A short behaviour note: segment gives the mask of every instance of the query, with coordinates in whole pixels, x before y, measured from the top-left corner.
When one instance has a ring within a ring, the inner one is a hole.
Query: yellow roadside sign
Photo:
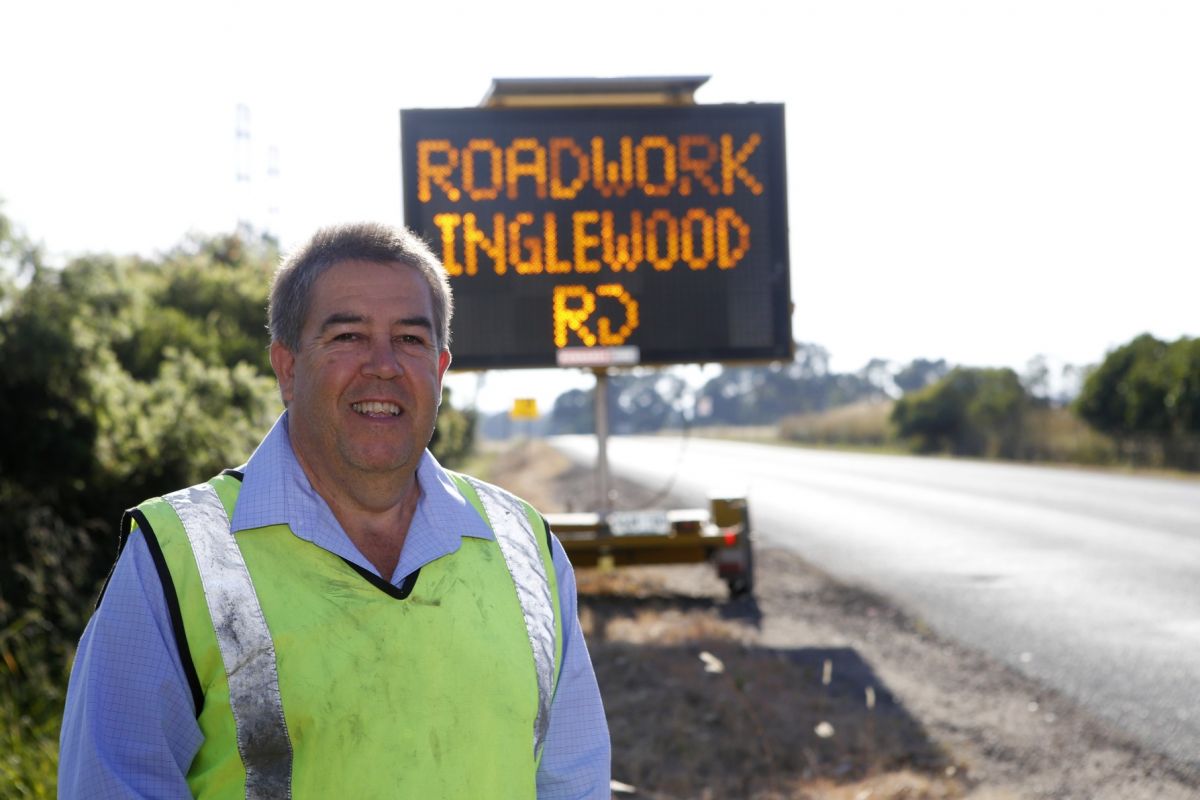
[[[536,399],[532,398],[515,398],[510,416],[514,419],[537,419],[538,415]]]

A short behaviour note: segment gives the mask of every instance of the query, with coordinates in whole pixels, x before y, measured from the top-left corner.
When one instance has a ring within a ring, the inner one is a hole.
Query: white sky
[[[188,231],[229,231],[240,213],[274,228],[287,246],[328,222],[366,218],[400,221],[399,108],[475,106],[494,77],[668,75],[713,75],[697,96],[699,102],[784,102],[787,114],[791,255],[796,338],[826,346],[837,370],[856,370],[869,358],[944,357],[959,364],[1022,366],[1038,352],[1064,362],[1089,363],[1144,330],[1169,339],[1200,331],[1200,3],[1091,0],[765,3],[761,2],[446,3],[72,2],[1,0],[0,191],[6,213],[60,257],[88,250],[148,253],[172,246]],[[590,385],[590,375],[529,372],[488,374],[479,401],[487,409],[505,408],[514,396],[536,396],[544,409],[565,385]],[[236,191],[234,121],[238,102],[251,108],[251,191]],[[269,193],[265,152],[277,147],[281,177]],[[472,377],[452,385],[473,393]],[[271,194],[280,213],[266,214]]]

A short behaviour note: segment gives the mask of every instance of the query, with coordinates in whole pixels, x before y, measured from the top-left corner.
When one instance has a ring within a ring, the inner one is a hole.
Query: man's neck
[[[397,505],[382,511],[373,511],[350,505],[343,505],[336,500],[326,499],[335,517],[358,549],[376,569],[381,577],[390,581],[398,564],[421,494],[420,486],[414,474],[410,483],[410,489]]]
[[[293,450],[297,460],[313,488],[325,501],[348,537],[385,580],[390,580],[397,566],[404,543],[422,493],[415,468],[410,472],[381,475],[358,474],[351,480],[341,480],[312,469],[293,442]]]

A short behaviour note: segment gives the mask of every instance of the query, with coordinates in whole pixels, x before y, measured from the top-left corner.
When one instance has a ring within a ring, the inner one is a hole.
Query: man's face
[[[352,480],[368,473],[413,473],[432,434],[441,395],[441,382],[451,356],[435,344],[431,291],[417,269],[406,265],[345,261],[325,271],[314,284],[298,352],[293,353],[277,341],[271,345],[271,358],[289,413],[289,430],[294,449],[309,474],[336,481]]]

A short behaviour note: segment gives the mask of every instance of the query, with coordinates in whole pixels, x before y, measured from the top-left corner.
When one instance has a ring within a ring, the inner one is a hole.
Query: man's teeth
[[[400,414],[401,410],[399,406],[393,403],[379,402],[361,402],[352,404],[352,409],[357,413],[369,415],[390,415],[395,416]]]

